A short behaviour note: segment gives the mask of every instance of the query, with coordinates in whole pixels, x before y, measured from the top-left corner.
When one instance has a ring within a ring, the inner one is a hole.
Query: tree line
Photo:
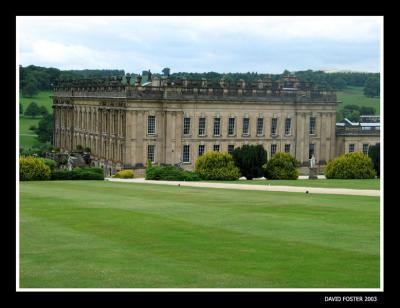
[[[61,79],[78,79],[94,77],[117,76],[121,76],[125,75],[125,70],[87,70],[89,69],[81,70],[60,70],[56,68],[49,68],[31,65],[26,67],[20,65],[19,68],[20,90],[24,96],[31,97],[35,95],[40,91],[45,91],[52,90],[56,80]]]
[[[309,82],[337,90],[342,90],[348,87],[353,86],[364,87],[364,95],[371,97],[375,97],[380,95],[380,73],[340,72],[329,73],[322,71],[318,71],[308,70],[291,72],[286,70],[280,74],[267,74],[255,72],[239,73],[228,73],[206,72],[202,73],[178,72],[169,75],[172,79],[181,78],[186,78],[190,80],[198,80],[205,78],[213,82],[218,82],[222,78],[229,82],[236,83],[241,79],[248,83],[252,83],[269,76],[274,81],[281,79],[284,75],[294,74],[298,77],[300,81]],[[20,88],[23,95],[32,97],[39,91],[51,90],[55,81],[61,78],[75,79],[95,77],[120,76],[125,75],[125,70],[61,70],[54,68],[48,68],[31,65],[26,67],[20,66]],[[153,76],[160,76],[160,74],[153,74]],[[138,75],[133,72],[133,76]]]

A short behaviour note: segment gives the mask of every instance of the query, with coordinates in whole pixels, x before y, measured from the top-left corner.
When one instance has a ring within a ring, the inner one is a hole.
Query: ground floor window
[[[155,145],[148,145],[148,148],[147,159],[154,163],[155,161]]]
[[[350,153],[354,152],[355,148],[355,144],[349,144],[349,153]]]
[[[219,151],[220,150],[220,146],[218,145],[214,145],[213,147],[213,151]]]
[[[285,144],[285,153],[290,153],[290,144]]]
[[[276,154],[277,145],[276,144],[272,144],[271,147],[271,157]]]
[[[199,145],[198,152],[198,156],[202,156],[204,154],[205,146],[203,145]]]
[[[228,153],[231,154],[233,153],[234,149],[234,145],[228,145]]]
[[[367,154],[368,156],[369,144],[363,144],[363,152],[366,156]]]
[[[309,159],[313,158],[311,157],[314,156],[315,158],[315,144],[309,144]]]
[[[190,145],[183,145],[183,151],[182,160],[185,164],[186,163],[190,162]]]

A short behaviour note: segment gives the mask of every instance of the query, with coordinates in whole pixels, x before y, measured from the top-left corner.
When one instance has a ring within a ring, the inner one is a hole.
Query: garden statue
[[[310,168],[315,168],[315,158],[314,154],[313,154],[310,160]]]

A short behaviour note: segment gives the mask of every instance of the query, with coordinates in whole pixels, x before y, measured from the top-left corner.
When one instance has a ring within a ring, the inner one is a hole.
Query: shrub
[[[36,102],[31,102],[26,109],[24,113],[25,116],[29,116],[34,117],[39,115],[40,113],[40,109]]]
[[[46,158],[38,158],[41,160],[49,167],[51,172],[53,172],[57,166],[57,162],[54,160]]]
[[[55,170],[51,175],[51,179],[54,180],[104,180],[104,174],[102,169],[100,168],[76,168],[72,170],[71,171],[66,169],[60,170]]]
[[[375,170],[378,177],[380,177],[380,143],[378,143],[373,146],[370,146],[368,151],[368,155],[371,159],[373,164],[374,170]]]
[[[249,180],[263,176],[264,172],[263,165],[267,163],[267,153],[262,145],[245,145],[240,148],[235,149],[232,154],[235,164],[240,170],[241,175],[246,177]]]
[[[134,178],[134,174],[133,170],[122,170],[118,172],[112,177],[115,178],[120,178],[125,179],[130,178]]]
[[[173,166],[152,166],[146,168],[146,177],[145,175],[146,180],[158,180],[175,181],[173,180],[182,181],[199,181],[200,177],[196,173],[185,170],[179,167]]]
[[[19,164],[20,171],[19,175],[21,181],[26,181],[45,180],[49,179],[51,172],[49,167],[40,159],[30,156],[25,157],[20,157]]]
[[[29,130],[35,131],[37,128],[35,125],[31,125],[29,128]]]
[[[327,165],[325,169],[325,174],[326,178],[331,179],[369,179],[374,178],[376,174],[370,157],[360,152],[352,152],[340,156],[335,159],[331,160]]]
[[[197,159],[195,163],[195,171],[202,179],[207,180],[237,180],[240,176],[240,170],[235,166],[233,158],[230,154],[213,151],[204,154]]]
[[[299,175],[297,168],[297,162],[293,156],[288,153],[278,152],[269,160],[265,167],[265,177],[269,179],[274,179],[281,180],[285,179],[290,180],[296,180]]]

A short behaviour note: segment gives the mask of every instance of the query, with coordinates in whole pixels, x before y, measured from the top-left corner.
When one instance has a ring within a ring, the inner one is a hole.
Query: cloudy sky
[[[380,39],[382,23],[382,17],[206,17],[169,17],[17,17],[17,50],[19,57],[19,64],[26,66],[31,64],[62,69],[123,69],[127,72],[138,72],[149,69],[153,72],[160,72],[165,67],[170,67],[172,72],[241,72],[280,73],[285,69],[292,71],[309,69],[318,70],[346,70],[376,72],[380,72]]]

